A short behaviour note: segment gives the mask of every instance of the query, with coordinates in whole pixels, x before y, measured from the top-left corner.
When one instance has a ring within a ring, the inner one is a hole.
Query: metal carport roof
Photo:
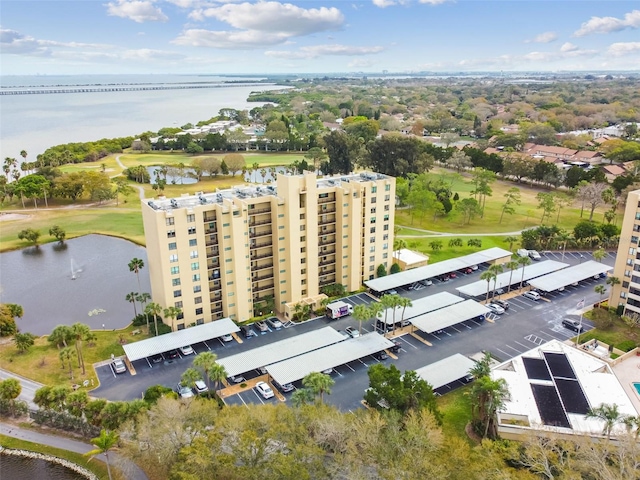
[[[421,315],[410,320],[415,327],[426,333],[431,333],[486,314],[490,312],[488,308],[473,300],[466,300],[464,301],[436,311]]]
[[[229,317],[218,320],[151,338],[128,344],[124,344],[123,348],[127,357],[131,361],[137,360],[184,346],[189,345],[219,337],[223,335],[238,332],[240,329]]]
[[[465,377],[469,374],[469,370],[475,365],[475,362],[462,354],[458,353],[416,370],[417,375],[431,385],[434,390]]]
[[[404,319],[410,319],[417,316],[449,306],[456,303],[462,302],[464,299],[449,292],[442,292],[437,294],[421,298],[416,300],[412,300],[412,306],[406,308],[404,312]],[[387,324],[393,324],[393,309],[389,307],[387,315]],[[403,309],[399,307],[396,312],[396,321],[400,321]],[[384,311],[378,314],[378,319],[383,321],[385,317],[385,313]]]
[[[497,247],[492,248],[457,258],[446,260],[429,265],[366,281],[363,283],[373,291],[382,292],[405,285],[408,285],[423,280],[459,270],[472,266],[506,257],[511,257],[512,253],[504,249]]]
[[[524,279],[525,281],[560,270],[568,266],[568,264],[551,260],[536,262],[529,265],[524,268]],[[475,282],[456,288],[458,292],[469,297],[477,297],[487,293],[487,283],[484,279]],[[513,271],[512,277],[510,270],[498,275],[495,288],[501,288],[506,289],[509,285],[509,280],[511,277],[513,285],[518,285],[522,278],[522,267]],[[492,279],[489,286],[490,290],[494,288],[494,283]]]
[[[551,292],[576,282],[610,271],[613,267],[597,262],[591,260],[559,271],[530,280],[529,284],[535,288],[548,292]]]
[[[234,355],[219,359],[218,363],[224,366],[229,376],[234,376],[300,355],[344,340],[344,336],[328,325],[323,328],[259,347]]]
[[[310,352],[305,354],[282,361],[266,367],[267,371],[275,381],[281,385],[299,380],[313,372],[320,372],[358,359],[389,348],[393,346],[393,342],[378,334],[373,332]]]

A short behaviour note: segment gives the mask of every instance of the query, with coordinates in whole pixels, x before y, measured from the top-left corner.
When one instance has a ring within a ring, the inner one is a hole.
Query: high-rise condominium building
[[[613,275],[619,280],[620,284],[612,286],[609,302],[610,307],[623,306],[627,314],[631,313],[640,314],[640,251],[638,247],[640,236],[640,190],[635,190],[628,194],[618,249]]]
[[[395,178],[371,172],[332,177],[317,178],[313,172],[300,175],[278,175],[275,185],[247,186],[209,193],[182,196],[178,198],[145,200],[142,208],[153,301],[165,307],[176,306],[183,311],[176,319],[164,319],[176,330],[226,317],[241,322],[273,308],[288,317],[296,304],[301,303],[317,308],[322,298],[321,287],[341,283],[349,291],[357,290],[365,279],[373,279],[380,263],[388,269],[392,261],[395,194]]]

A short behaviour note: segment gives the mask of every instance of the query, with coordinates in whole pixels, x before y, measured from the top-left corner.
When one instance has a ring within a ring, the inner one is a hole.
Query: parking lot
[[[551,339],[565,340],[575,336],[574,332],[562,326],[562,318],[580,319],[575,306],[584,298],[587,306],[599,301],[601,296],[594,291],[595,285],[604,283],[604,279],[596,280],[590,278],[575,286],[567,286],[563,292],[551,292],[543,299],[536,301],[520,296],[509,299],[510,308],[502,315],[491,315],[493,322],[467,321],[431,334],[416,332],[418,337],[429,342],[431,346],[409,334],[398,338],[402,346],[395,359],[379,360],[370,356],[336,367],[331,375],[335,382],[330,395],[325,395],[325,401],[345,411],[360,408],[364,390],[368,387],[367,367],[379,362],[396,365],[401,371],[417,369],[456,353],[471,355],[482,350],[490,351],[496,358],[505,361]],[[91,395],[112,400],[129,400],[139,398],[148,386],[160,384],[175,388],[183,371],[190,366],[194,356],[190,355],[154,364],[144,360],[134,361],[135,377],[128,373],[116,375],[109,364],[97,367],[101,385]],[[192,346],[196,352],[211,351],[221,358],[329,325],[343,331],[348,325],[358,329],[358,322],[350,316],[335,320],[322,317],[304,323],[277,330],[270,328],[262,334],[255,329],[257,335],[240,343],[236,341],[226,342],[217,339]],[[457,278],[444,282],[435,280],[433,285],[420,290],[397,289],[399,295],[415,299],[445,291],[456,294],[455,287],[478,280],[486,266],[479,266],[478,270],[468,274],[458,274]],[[248,404],[275,403],[280,401],[276,398],[265,399],[254,390],[247,390],[224,399],[229,404],[243,405]],[[586,253],[565,252],[564,262],[572,265],[594,258]],[[374,299],[367,294],[362,293],[342,299],[354,305],[371,303]],[[562,253],[543,253],[543,259],[562,260]],[[363,333],[374,330],[373,322],[369,321],[362,324]],[[262,375],[258,370],[243,375],[247,380]],[[615,257],[609,253],[602,263],[612,265]],[[592,328],[591,323],[583,318],[585,332]],[[288,402],[292,392],[283,394]],[[301,388],[300,382],[294,382],[294,388]]]

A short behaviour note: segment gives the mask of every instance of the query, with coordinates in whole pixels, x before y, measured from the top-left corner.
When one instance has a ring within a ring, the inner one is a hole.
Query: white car
[[[122,359],[118,358],[116,358],[113,362],[112,364],[114,371],[118,374],[126,372],[126,366]]]
[[[535,250],[529,250],[528,253],[528,255],[532,260],[537,261],[541,260],[541,255]]]
[[[283,325],[280,321],[280,320],[274,317],[267,319],[267,323],[273,328],[277,330],[283,327]]]
[[[205,392],[209,390],[207,386],[203,380],[198,380],[195,382],[194,389],[195,393],[200,394]]]
[[[353,327],[349,326],[345,328],[345,331],[350,337],[355,338],[359,337],[360,335],[359,331]]]
[[[242,383],[246,381],[244,377],[242,376],[230,376],[229,379],[232,382],[236,384]]]
[[[493,313],[499,315],[501,315],[505,313],[505,310],[500,306],[496,304],[490,303],[485,306]]]
[[[529,251],[525,249],[518,249],[516,253],[519,257],[529,257]]]
[[[523,294],[523,296],[532,300],[538,301],[541,297],[541,296],[538,292],[534,291],[528,291]]]
[[[431,286],[433,285],[433,281],[431,279],[427,279],[420,282],[425,286]]]
[[[268,399],[274,397],[274,393],[270,386],[265,382],[258,382],[255,387],[257,391],[261,394],[263,398]]]
[[[182,346],[184,347],[180,347],[180,351],[183,356],[190,355],[194,354],[195,353],[192,347],[190,346]]]
[[[178,394],[181,398],[187,398],[194,397],[194,393],[192,389],[179,383],[176,390]]]
[[[221,335],[221,339],[225,342],[231,342],[233,340],[233,336],[230,334],[226,334],[222,336]]]

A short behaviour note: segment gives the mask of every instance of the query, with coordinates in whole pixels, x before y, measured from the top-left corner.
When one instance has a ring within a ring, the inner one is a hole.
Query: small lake
[[[127,293],[139,291],[136,275],[129,271],[128,264],[132,258],[141,258],[146,266],[140,270],[140,283],[142,292],[151,293],[146,252],[144,248],[128,241],[108,236],[93,234],[66,241],[63,249],[56,243],[44,244],[37,249],[29,248],[0,254],[0,302],[5,303],[16,303],[23,306],[24,316],[16,322],[21,331],[41,335],[48,334],[59,324],[71,325],[76,322],[85,323],[93,329],[121,329],[130,323],[134,315],[133,305],[125,300]],[[88,315],[96,310],[101,313]]]
[[[78,473],[73,471],[62,465],[46,461],[41,459],[29,458],[11,455],[0,454],[0,478],[9,480],[86,480],[86,478]]]

